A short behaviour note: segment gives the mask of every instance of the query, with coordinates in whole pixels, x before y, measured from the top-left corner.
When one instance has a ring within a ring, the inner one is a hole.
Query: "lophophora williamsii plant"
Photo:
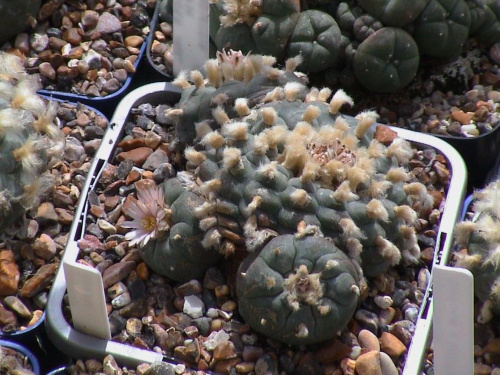
[[[479,323],[487,323],[496,315],[500,314],[500,209],[497,204],[500,197],[500,179],[490,183],[484,188],[475,192],[470,208],[472,215],[456,225],[454,237],[457,248],[453,261],[455,266],[468,269],[472,272],[474,279],[474,287],[475,295],[482,304],[477,318]]]
[[[339,81],[346,87],[356,81],[371,91],[385,93],[398,92],[414,79],[423,61],[432,59],[444,61],[457,58],[469,39],[473,38],[485,48],[489,48],[500,39],[500,6],[497,0],[421,0],[409,1],[387,0],[301,0],[278,1],[266,0],[212,0],[210,7],[210,39],[214,50],[231,49],[247,52],[273,55],[281,62],[300,53],[304,57],[298,69],[304,72],[320,74],[323,81],[335,84]],[[172,0],[161,0],[161,21],[172,22]]]
[[[25,71],[20,60],[16,56],[6,53],[0,53],[0,163],[2,167],[0,175],[0,233],[5,234],[13,224],[19,223],[25,213],[29,210],[37,207],[43,194],[51,187],[53,182],[51,176],[50,169],[61,156],[64,148],[64,136],[59,128],[54,124],[57,108],[56,102],[48,102],[36,93],[40,86],[37,76],[28,75]]]
[[[275,58],[261,55],[243,55],[231,51],[205,63],[206,77],[199,71],[182,74],[173,82],[183,89],[180,101],[168,114],[176,124],[177,150],[185,159],[185,169],[161,184],[164,200],[158,199],[157,192],[140,194],[156,197],[148,201],[139,199],[131,215],[137,220],[124,224],[136,229],[125,237],[133,241],[140,239],[142,258],[156,272],[179,282],[202,277],[207,269],[217,263],[243,258],[235,277],[239,312],[254,330],[278,340],[293,344],[310,344],[328,339],[344,328],[367,293],[367,279],[377,279],[397,265],[415,266],[421,258],[415,228],[419,218],[427,218],[433,207],[433,196],[409,171],[408,163],[414,152],[410,144],[398,137],[384,145],[373,137],[377,114],[368,110],[353,118],[340,115],[341,106],[352,104],[352,99],[341,90],[333,94],[330,89],[307,88],[304,76],[294,73],[301,58],[288,59],[283,70],[274,67]],[[154,235],[146,236],[156,227]]]

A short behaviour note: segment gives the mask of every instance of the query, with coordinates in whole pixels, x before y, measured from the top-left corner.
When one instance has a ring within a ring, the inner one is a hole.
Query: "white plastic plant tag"
[[[83,333],[107,340],[111,339],[110,327],[107,314],[102,277],[100,273],[95,269],[75,262],[63,262],[64,269],[73,324],[74,328]]]
[[[434,265],[433,274],[433,299],[434,303],[433,330],[434,364],[434,370],[436,374],[474,374],[474,328],[473,324],[474,316],[474,305],[473,276],[470,271],[460,268],[456,268],[438,265]]]
[[[173,0],[173,72],[176,76],[180,71],[187,70],[200,69],[204,63],[209,57],[209,0]]]

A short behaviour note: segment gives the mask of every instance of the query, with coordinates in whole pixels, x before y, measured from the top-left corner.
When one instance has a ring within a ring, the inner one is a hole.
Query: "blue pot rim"
[[[59,99],[77,102],[78,101],[82,102],[95,103],[105,103],[117,98],[123,94],[128,88],[131,83],[132,79],[136,72],[127,75],[126,79],[120,88],[116,91],[105,96],[94,97],[85,95],[53,90],[41,89],[36,92],[44,96],[59,98]],[[147,47],[148,41],[152,34],[151,30],[143,42],[139,53],[137,58],[133,65],[137,70],[139,67],[139,65],[145,53]]]
[[[8,340],[0,339],[0,347],[6,347],[15,350],[24,355],[28,358],[31,364],[33,373],[36,375],[40,375],[40,365],[38,360],[36,356],[28,349],[22,345],[19,344]]]
[[[24,337],[30,335],[32,332],[37,330],[43,323],[45,319],[45,310],[42,315],[38,321],[34,324],[22,330],[19,330],[11,332],[3,332],[0,328],[0,341],[4,339],[19,339],[20,337]]]

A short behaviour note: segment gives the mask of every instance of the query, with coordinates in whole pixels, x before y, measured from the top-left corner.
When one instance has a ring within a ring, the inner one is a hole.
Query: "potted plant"
[[[271,58],[228,54],[206,63],[207,79],[198,71],[178,77],[173,84],[158,83],[139,88],[122,100],[89,173],[94,176],[85,187],[90,199],[79,204],[71,238],[62,262],[86,264],[100,272],[109,309],[112,341],[91,336],[71,325],[71,315],[64,309],[65,277],[60,269],[49,298],[46,326],[51,341],[72,356],[112,356],[125,363],[153,362],[166,358],[208,371],[225,372],[230,366],[278,366],[273,355],[304,356],[302,366],[357,366],[359,371],[370,356],[381,362],[393,355],[392,367],[410,373],[422,366],[430,326],[424,312],[428,304],[428,274],[437,250],[451,245],[446,235],[459,214],[454,202],[462,200],[465,182],[464,164],[456,151],[444,141],[402,129],[375,126],[375,114],[367,111],[356,118],[341,115],[339,109],[352,100],[342,91],[333,94],[328,90],[306,89],[301,78],[292,71],[298,60],[289,60],[286,71],[275,68]],[[398,346],[398,354],[366,345],[365,334],[384,346],[402,325],[390,322],[399,328],[376,338],[380,327],[373,325],[372,313],[399,310],[416,330],[412,348]],[[323,318],[343,333],[314,331],[309,318],[299,319],[305,308],[317,312],[318,325]],[[102,242],[86,231],[87,223],[101,220],[113,235]],[[243,360],[240,344],[274,352],[253,363]],[[412,289],[412,303],[404,308],[393,300],[414,282],[417,272],[420,276],[419,291]],[[297,313],[284,337],[274,330],[276,317]],[[255,299],[275,290],[282,300],[274,312]],[[344,297],[340,308],[321,293],[338,287]],[[408,229],[420,215],[429,224],[417,241],[415,229]],[[300,262],[295,267],[268,263],[262,259],[293,259],[292,252]],[[406,169],[415,156],[429,167],[428,172]],[[320,280],[331,281],[328,272],[341,276],[346,282],[325,287]],[[354,358],[331,356],[337,346],[344,347]],[[94,213],[110,199],[118,202],[98,217]],[[410,265],[405,276],[395,274],[399,262]],[[330,162],[332,175],[320,174],[319,165]],[[427,246],[427,268],[421,260],[419,246]],[[99,249],[100,259],[83,255],[89,248]],[[287,343],[308,345],[304,351],[293,352]],[[325,260],[307,259],[308,251]],[[266,346],[265,334],[270,335],[273,348]],[[161,352],[149,351],[150,345],[159,345]],[[144,293],[143,286],[152,286],[150,294]],[[115,245],[112,255],[103,250]],[[307,267],[316,262],[320,271]],[[138,319],[139,310],[149,317]],[[402,254],[391,242],[399,242]],[[110,267],[109,259],[121,260]],[[402,277],[394,290],[395,277]],[[248,290],[261,290],[254,296]]]
[[[443,262],[444,269],[450,273],[459,272],[463,274],[463,284],[471,291],[462,298],[465,308],[456,315],[466,333],[465,336],[475,337],[469,344],[462,345],[469,350],[465,355],[467,365],[473,366],[474,371],[492,371],[496,366],[495,362],[496,355],[493,348],[499,340],[495,325],[495,318],[498,314],[496,286],[497,288],[498,266],[496,260],[498,241],[495,235],[498,216],[495,210],[495,203],[498,195],[499,181],[496,176],[486,185],[482,189],[478,189],[465,200],[461,219],[457,224],[453,234],[455,246],[447,261]],[[473,355],[473,344],[479,351],[479,355]],[[450,342],[450,336],[444,335],[443,342]],[[443,282],[443,289],[448,286]],[[442,360],[450,361],[449,357]]]
[[[376,2],[363,1],[339,2],[312,1],[287,3],[276,9],[261,2],[243,2],[219,0],[210,4],[210,39],[211,57],[224,49],[240,50],[245,54],[251,51],[275,56],[281,65],[285,59],[301,54],[303,60],[297,69],[308,73],[312,85],[342,87],[355,99],[355,107],[347,113],[354,115],[362,110],[376,107],[381,116],[379,122],[435,135],[448,142],[460,152],[469,170],[475,170],[468,180],[468,192],[474,187],[480,187],[494,163],[500,134],[498,130],[498,79],[491,68],[499,63],[493,59],[500,31],[499,10],[494,1],[416,1],[411,7],[386,1]],[[162,0],[158,5],[152,26],[158,36],[152,38],[148,47],[148,61],[161,79],[172,79],[172,28],[173,0]]]
[[[3,167],[0,185],[2,205],[0,217],[0,234],[1,238],[0,257],[1,261],[0,272],[0,337],[31,347],[35,347],[43,332],[47,294],[59,264],[60,253],[64,248],[66,235],[72,220],[71,207],[78,198],[78,183],[85,175],[83,139],[74,138],[84,134],[86,148],[89,153],[98,146],[99,134],[107,124],[107,120],[101,113],[82,105],[50,99],[37,93],[39,86],[37,76],[27,74],[18,58],[11,54],[1,53],[3,98],[0,111],[1,142]]]

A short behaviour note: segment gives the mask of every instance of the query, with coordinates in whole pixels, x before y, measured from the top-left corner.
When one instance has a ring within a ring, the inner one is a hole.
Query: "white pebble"
[[[179,374],[183,374],[186,370],[186,366],[182,364],[179,364],[175,365],[174,369],[175,373],[181,375]]]
[[[203,302],[199,297],[193,295],[184,297],[184,301],[183,312],[188,315],[194,319],[198,318],[202,316],[205,309],[204,303]]]
[[[461,128],[462,133],[466,136],[475,136],[479,135],[479,131],[476,126],[475,124],[465,124],[467,125],[462,125]]]
[[[225,331],[221,330],[219,331],[214,331],[209,335],[207,339],[203,344],[206,349],[210,351],[215,349],[219,344],[219,343],[224,341],[228,341],[230,337]]]
[[[115,308],[120,308],[125,306],[131,303],[131,297],[129,293],[127,292],[122,294],[121,294],[115,298],[111,301],[111,305]]]
[[[374,297],[374,302],[382,309],[386,309],[391,306],[392,306],[393,302],[392,298],[389,296],[383,296],[379,295]]]

